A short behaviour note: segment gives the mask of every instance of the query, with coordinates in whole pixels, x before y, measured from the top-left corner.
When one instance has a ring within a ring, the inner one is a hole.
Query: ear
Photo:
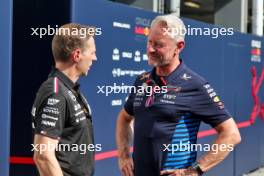
[[[76,50],[72,51],[71,56],[71,60],[76,63],[78,63],[80,61],[80,57],[81,51],[80,49],[74,49]]]
[[[182,50],[184,48],[185,44],[185,42],[183,41],[181,41],[177,43],[177,46],[179,50]]]
[[[177,43],[177,46],[174,53],[174,57],[176,55],[179,55],[182,50],[183,49],[185,45],[184,41],[181,41]]]

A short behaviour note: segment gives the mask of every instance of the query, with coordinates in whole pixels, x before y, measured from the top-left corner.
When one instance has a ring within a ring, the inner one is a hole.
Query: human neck
[[[76,71],[73,65],[69,63],[56,63],[55,67],[63,73],[74,83],[76,83],[79,78],[79,76]]]
[[[172,63],[168,65],[164,66],[160,66],[156,67],[156,74],[159,76],[167,76],[175,70],[180,64],[180,60],[178,59],[176,59],[175,62]]]

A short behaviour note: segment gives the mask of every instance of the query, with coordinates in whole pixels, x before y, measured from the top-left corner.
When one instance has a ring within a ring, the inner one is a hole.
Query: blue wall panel
[[[10,123],[11,89],[11,57],[12,35],[12,0],[7,0],[5,1],[0,1],[0,33],[1,37],[0,48],[0,80],[1,84],[0,89],[0,122],[1,120],[0,127],[0,176],[9,176],[9,153],[10,131]]]

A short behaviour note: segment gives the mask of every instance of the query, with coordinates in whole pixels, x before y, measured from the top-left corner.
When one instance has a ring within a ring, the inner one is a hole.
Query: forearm
[[[119,157],[124,158],[129,156],[129,152],[130,144],[132,140],[132,132],[130,126],[130,122],[126,120],[120,116],[119,117],[117,123],[116,137],[117,141],[117,146],[119,154]]]
[[[59,164],[55,156],[54,157],[50,156],[52,157],[40,157],[36,160],[36,164],[40,173],[41,176],[63,176],[63,173]]]
[[[235,134],[233,134],[222,132],[223,133],[219,133],[219,134],[215,141],[211,146],[211,150],[199,159],[198,162],[200,166],[203,171],[207,171],[209,170],[224,160],[229,154],[234,149],[235,145],[239,143],[238,139],[237,139]]]

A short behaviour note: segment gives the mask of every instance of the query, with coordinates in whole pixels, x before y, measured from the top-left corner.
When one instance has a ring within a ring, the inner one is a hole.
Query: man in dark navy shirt
[[[87,33],[93,28],[88,26],[71,23],[58,28],[60,32],[55,35],[52,42],[52,50],[55,61],[55,68],[53,68],[47,80],[43,83],[39,89],[34,102],[32,110],[32,124],[34,132],[34,159],[41,176],[89,176],[93,175],[94,169],[94,152],[96,149],[94,145],[92,121],[91,116],[91,111],[88,103],[80,91],[77,81],[79,77],[87,75],[88,71],[92,64],[96,59],[95,51],[96,51],[94,39],[92,33]],[[83,31],[87,32],[83,37]],[[85,145],[85,151],[82,149]]]
[[[233,119],[226,109],[215,91],[206,80],[188,68],[180,58],[179,60],[179,54],[184,47],[184,32],[178,32],[186,29],[182,21],[174,15],[157,16],[152,22],[147,46],[148,62],[154,67],[152,71],[140,75],[136,80],[134,85],[138,90],[131,93],[124,107],[121,111],[118,118],[116,135],[119,154],[119,166],[123,175],[130,176],[134,175],[136,176],[183,175],[194,176],[201,175],[223,160],[241,139],[238,129]],[[196,163],[196,157],[197,149],[195,146],[199,128],[201,121],[209,124],[219,133],[213,145],[224,145],[230,148],[223,150],[217,149],[211,150],[202,157]],[[134,145],[133,160],[130,156],[129,151],[129,146],[131,139],[131,130],[129,125],[134,118]],[[150,94],[140,91],[138,87],[151,88]],[[174,31],[178,31],[177,35]]]

